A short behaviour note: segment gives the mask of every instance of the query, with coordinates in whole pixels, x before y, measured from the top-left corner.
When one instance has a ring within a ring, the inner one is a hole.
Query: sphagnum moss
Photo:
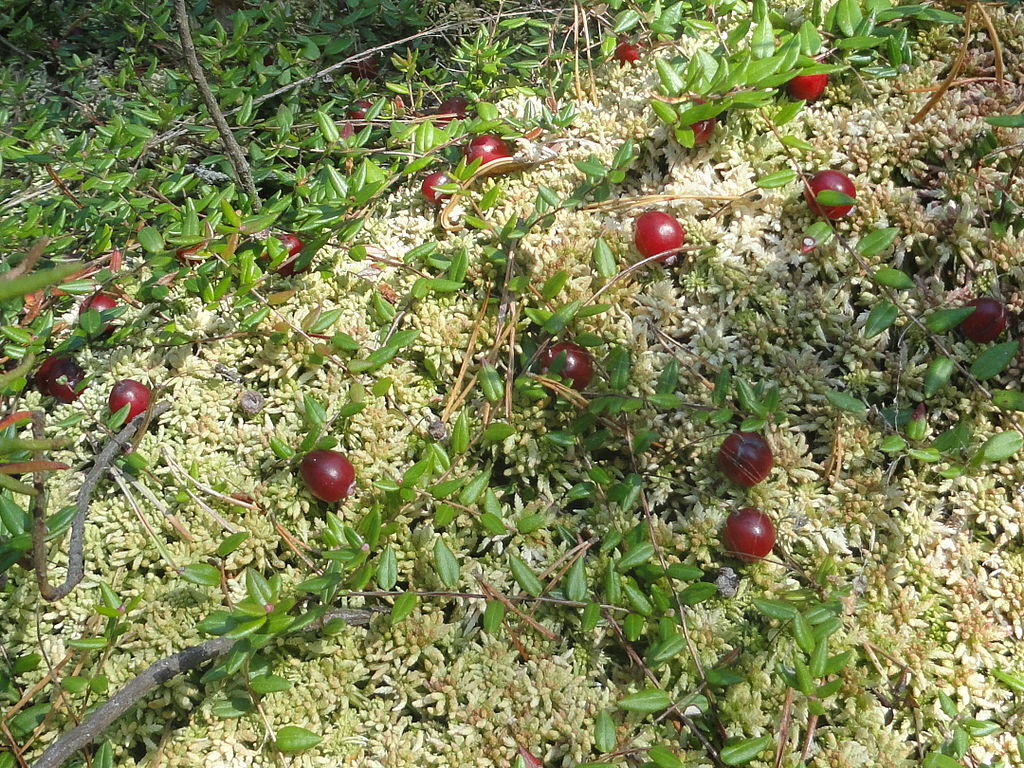
[[[733,598],[689,609],[691,639],[705,668],[739,650],[742,680],[717,698],[729,736],[773,735],[787,690],[773,668],[792,659],[793,644],[776,623],[752,621],[754,599],[773,599],[794,588],[828,557],[839,562],[836,579],[855,586],[835,648],[867,648],[872,662],[850,666],[815,737],[811,758],[817,766],[898,766],[914,762],[919,717],[930,731],[944,727],[934,704],[936,688],[994,717],[1009,710],[1009,693],[985,672],[995,667],[1020,675],[1024,569],[1017,554],[1020,471],[939,483],[926,464],[879,465],[880,425],[833,412],[822,401],[823,386],[889,394],[909,385],[890,367],[889,337],[863,341],[853,330],[866,312],[858,261],[832,244],[804,256],[799,248],[810,216],[790,187],[766,190],[717,217],[712,196],[745,196],[762,174],[788,166],[787,154],[760,114],[736,111],[703,150],[685,149],[646,109],[657,53],[634,68],[598,71],[598,103],[584,103],[553,160],[516,176],[491,181],[505,190],[492,220],[530,214],[539,183],[564,196],[584,178],[573,163],[592,154],[607,165],[626,138],[639,143],[640,159],[614,194],[623,207],[599,212],[563,211],[521,240],[519,259],[536,285],[565,269],[569,278],[560,300],[587,300],[602,284],[592,269],[592,247],[599,236],[609,241],[619,267],[632,263],[630,197],[654,194],[678,196],[657,205],[681,220],[699,249],[670,271],[658,267],[603,294],[614,309],[578,324],[605,341],[596,357],[620,343],[635,357],[627,394],[649,394],[668,360],[679,359],[678,392],[705,408],[709,405],[705,361],[756,381],[779,382],[792,416],[771,428],[778,469],[748,495],[727,487],[713,466],[717,440],[686,411],[654,417],[664,445],[641,459],[652,513],[665,521],[665,552],[711,571],[722,563],[719,523],[742,500],[772,510],[788,560],[751,565]],[[132,745],[162,743],[166,766],[275,765],[264,745],[269,730],[300,723],[324,736],[317,748],[293,759],[295,765],[508,765],[520,744],[560,766],[589,760],[596,714],[645,684],[620,656],[617,636],[604,626],[582,639],[565,613],[541,606],[535,616],[555,637],[543,639],[520,623],[494,635],[478,629],[479,603],[424,597],[415,613],[393,628],[385,616],[325,639],[281,643],[268,654],[274,670],[293,685],[262,700],[263,712],[225,720],[217,710],[225,697],[178,679],[109,731],[118,765],[137,765]],[[251,539],[226,561],[230,572],[249,566],[278,573],[292,587],[310,574],[280,540],[270,515],[302,542],[315,543],[326,508],[298,491],[298,480],[271,452],[268,433],[293,446],[302,439],[304,394],[328,406],[329,416],[352,395],[352,381],[334,361],[311,366],[305,343],[226,338],[189,349],[156,350],[139,337],[113,351],[83,352],[82,363],[98,374],[78,404],[56,407],[53,415],[100,414],[111,382],[163,364],[174,411],[139,446],[166,489],[187,487],[157,460],[164,448],[205,485],[259,496],[258,512],[207,502]],[[922,257],[915,242],[943,261],[970,258],[979,287],[996,279],[1014,289],[1018,254],[977,225],[976,191],[955,177],[937,181],[957,210],[915,198],[890,180],[894,172],[920,177],[937,161],[954,167],[992,112],[978,88],[956,88],[921,123],[908,122],[920,100],[911,89],[931,84],[956,47],[938,30],[921,40],[924,64],[897,81],[832,82],[825,99],[807,108],[786,130],[814,141],[800,168],[842,167],[858,184],[858,208],[840,232],[899,225],[892,261],[909,268]],[[398,478],[418,457],[423,431],[415,422],[440,412],[451,391],[488,277],[480,239],[468,231],[447,237],[438,253],[469,253],[469,281],[462,293],[414,303],[407,324],[422,331],[419,343],[377,373],[393,384],[333,432],[356,465],[360,489],[336,514],[354,525],[374,498],[373,479]],[[123,497],[112,486],[93,505],[85,548],[91,576],[71,597],[38,616],[47,655],[60,658],[91,612],[99,579],[144,605],[130,633],[101,666],[114,687],[148,663],[200,639],[195,623],[217,605],[218,594],[177,580]],[[474,591],[473,570],[505,594],[517,592],[504,558],[513,551],[538,573],[565,550],[547,531],[513,543],[498,538],[484,555],[475,514],[463,513],[447,528],[430,524],[430,505],[412,506],[394,517],[399,578],[424,586],[437,581],[428,555],[439,532],[463,565],[458,588]],[[260,326],[261,337],[282,321],[297,326],[316,306],[343,310],[327,333],[344,332],[366,347],[387,324],[372,304],[382,285],[404,297],[416,279],[410,270],[349,260],[347,248],[321,250],[317,270],[296,279],[301,291]],[[561,501],[569,487],[588,479],[586,463],[570,464],[543,433],[572,423],[572,408],[556,414],[552,400],[516,407],[509,420],[516,433],[470,461],[499,467],[509,485],[507,519]],[[411,186],[383,201],[360,235],[392,261],[437,236],[434,217]],[[225,531],[199,504],[181,492],[163,498],[192,537],[184,541],[153,514],[150,523],[178,565],[207,559]],[[212,337],[233,332],[237,320],[174,292],[170,303],[180,330]],[[637,516],[610,508],[579,521],[571,510],[552,509],[562,525],[628,532]],[[266,412],[248,419],[237,411],[238,384],[217,375],[216,364],[234,368],[267,398]],[[938,396],[935,410],[972,414],[987,435],[989,407],[964,390],[949,388]],[[699,679],[686,663],[675,662],[656,674],[680,698],[695,689]],[[28,581],[4,609],[5,622],[23,628],[34,620]],[[978,739],[976,757],[1011,759],[1013,747],[1003,735]],[[1013,58],[1024,24],[995,11],[1007,54]],[[50,481],[53,509],[72,499],[77,477],[67,473]],[[55,458],[77,462],[92,452],[83,427]],[[18,632],[5,648],[13,657],[36,648],[32,633]],[[904,674],[920,708],[894,699],[894,682]],[[640,730],[637,747],[667,741],[668,731]],[[717,44],[710,33],[683,41],[683,53]],[[679,754],[687,768],[708,764],[700,750]],[[521,114],[527,102],[513,96],[499,106],[508,114]],[[476,340],[478,356],[495,341],[489,325]],[[924,359],[907,361],[901,375],[920,378]],[[481,403],[475,394],[465,408],[476,421]],[[801,404],[811,410],[811,425],[798,424]],[[787,766],[802,745],[791,735]],[[825,467],[838,450],[838,469],[826,477]],[[243,586],[233,579],[228,594],[238,600]]]

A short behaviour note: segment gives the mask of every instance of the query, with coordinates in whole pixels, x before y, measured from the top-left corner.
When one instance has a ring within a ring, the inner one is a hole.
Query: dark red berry
[[[635,44],[627,42],[619,42],[612,57],[622,65],[639,62],[640,58],[640,48]]]
[[[143,384],[133,379],[124,379],[115,383],[108,398],[108,405],[111,412],[115,413],[125,406],[129,405],[126,421],[130,421],[149,407],[151,395],[150,389]]]
[[[593,376],[593,365],[591,356],[586,349],[572,342],[560,342],[545,349],[539,357],[543,368],[572,381],[572,387],[579,391],[584,390],[589,384]]]
[[[974,307],[974,311],[963,320],[960,327],[964,335],[970,340],[981,343],[990,342],[999,336],[1007,325],[1007,314],[1003,305],[999,302],[991,298],[983,297],[970,302],[967,306]]]
[[[68,403],[75,401],[82,393],[75,389],[85,376],[85,372],[75,359],[66,355],[56,355],[45,359],[36,372],[34,379],[36,385],[41,393],[52,396],[61,402]]]
[[[352,491],[355,485],[355,474],[353,466],[343,454],[332,450],[315,450],[306,454],[302,460],[300,471],[307,488],[316,498],[329,502],[337,502],[347,497]]]
[[[716,118],[710,118],[693,123],[689,126],[694,134],[694,146],[700,146],[706,144],[710,139],[714,131],[716,124]]]
[[[498,159],[512,156],[509,148],[505,141],[494,135],[485,134],[477,137],[470,141],[465,150],[465,156],[468,164],[479,158],[482,165],[486,164]]]
[[[438,191],[435,187],[439,185],[449,184],[453,181],[448,175],[441,171],[437,171],[430,174],[425,177],[421,185],[421,190],[424,197],[429,203],[437,205],[446,199],[450,198],[451,194]]]
[[[638,217],[635,223],[634,242],[639,253],[646,259],[661,254],[656,260],[663,262],[670,261],[675,257],[685,241],[685,232],[677,220],[671,216],[661,211],[649,211]]]
[[[799,75],[790,80],[787,85],[788,94],[795,100],[804,100],[810,102],[817,100],[823,94],[829,79],[828,74],[821,74]]]
[[[277,274],[284,276],[290,276],[307,271],[310,265],[308,264],[301,268],[297,268],[297,263],[299,259],[299,255],[304,247],[303,241],[296,235],[288,233],[274,235],[288,254],[288,258],[276,269]]]
[[[724,474],[737,484],[748,487],[757,484],[766,478],[773,466],[773,457],[771,449],[765,439],[756,433],[736,432],[731,435],[722,443],[718,455],[718,463]]]
[[[84,301],[80,308],[80,314],[92,310],[99,312],[103,312],[115,308],[118,302],[114,296],[102,293],[97,293]],[[116,327],[112,324],[107,324],[101,332],[102,336],[111,333]]]
[[[820,216],[835,220],[847,215],[852,209],[854,205],[835,205],[831,206],[819,204],[816,199],[818,194],[826,190],[832,190],[846,195],[852,198],[856,198],[856,190],[850,178],[841,172],[833,170],[825,170],[819,172],[806,181],[804,192],[805,200],[814,212]]]
[[[372,103],[366,100],[358,100],[347,110],[347,117],[356,120],[364,120],[366,117],[367,111],[373,106]]]
[[[354,137],[356,132],[354,127],[351,122],[345,121],[341,126],[340,132],[340,136],[345,139]]]
[[[752,562],[761,559],[770,553],[775,543],[776,535],[774,526],[770,518],[758,509],[749,507],[740,509],[730,514],[726,521],[722,540],[729,553],[746,562]]]
[[[181,263],[187,265],[196,263],[200,263],[206,260],[206,256],[196,256],[196,254],[204,250],[208,244],[202,242],[201,244],[178,250],[175,254],[175,258]]]
[[[380,66],[379,60],[376,54],[369,54],[358,60],[345,65],[343,71],[357,78],[372,79],[378,74]]]
[[[461,119],[465,117],[467,113],[469,104],[465,98],[459,97],[452,97],[440,103],[435,111],[435,115],[437,115],[436,122],[440,124],[446,124],[456,118]]]

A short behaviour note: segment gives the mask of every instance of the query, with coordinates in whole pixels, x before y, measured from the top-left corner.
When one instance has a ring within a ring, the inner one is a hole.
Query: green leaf
[[[460,567],[456,558],[443,539],[439,537],[435,542],[433,552],[435,569],[442,583],[450,589],[458,585],[460,577]]]
[[[508,558],[509,565],[513,576],[519,587],[529,594],[535,597],[540,595],[543,591],[543,585],[526,563],[518,557],[510,554]]]
[[[218,586],[221,582],[220,571],[216,568],[208,564],[203,563],[187,565],[182,572],[182,578],[192,583],[207,586]]]
[[[397,558],[390,544],[383,550],[377,567],[375,580],[379,588],[386,591],[392,589],[395,585],[397,581]]]
[[[515,428],[508,424],[501,422],[495,422],[488,426],[484,431],[483,436],[486,440],[494,442],[503,440],[515,434]]]
[[[983,117],[984,121],[994,126],[1015,128],[1024,127],[1024,114],[1019,114],[1015,115],[1000,115]]]
[[[957,326],[976,309],[972,306],[953,309],[938,310],[929,315],[924,322],[927,328],[931,331],[937,333],[945,332]]]
[[[616,570],[622,573],[647,563],[655,553],[654,547],[650,542],[644,541],[634,546],[622,556],[616,565]]]
[[[775,45],[774,34],[774,29],[768,14],[765,14],[758,23],[751,40],[751,52],[755,59],[763,59],[773,54]]]
[[[818,203],[825,206],[847,206],[856,204],[855,198],[835,190],[825,189],[818,192],[815,198]]]
[[[611,714],[607,710],[602,710],[595,719],[594,738],[594,744],[599,753],[608,753],[614,750],[617,742],[616,735],[616,728]]]
[[[930,752],[924,759],[922,764],[923,768],[963,768],[962,764],[953,758],[938,752]]]
[[[862,413],[867,410],[866,404],[859,399],[844,393],[835,391],[829,391],[824,394],[831,404],[838,409],[854,413]]]
[[[626,696],[619,700],[617,707],[629,711],[645,713],[654,713],[663,711],[671,705],[671,699],[665,691],[658,689],[648,689]]]
[[[648,756],[655,764],[659,768],[682,768],[683,764],[678,757],[673,751],[662,745],[657,745],[648,749]]]
[[[484,631],[493,634],[500,628],[506,613],[506,607],[501,601],[495,600],[488,600],[486,606],[482,619],[482,623]]]
[[[898,315],[897,307],[891,303],[883,300],[873,307],[869,314],[864,327],[865,337],[870,339],[878,335],[890,327],[895,321]]]
[[[225,558],[237,550],[240,545],[249,537],[249,533],[245,531],[241,531],[231,535],[224,539],[217,547],[216,551],[217,557]]]
[[[145,250],[152,254],[161,254],[165,249],[165,244],[161,232],[156,228],[148,225],[138,232],[138,240]]]
[[[717,588],[715,584],[707,582],[697,582],[686,587],[679,592],[678,596],[680,601],[683,605],[690,606],[699,604],[708,600],[717,593]]]
[[[915,287],[912,279],[904,272],[900,270],[891,268],[882,268],[877,270],[873,278],[878,284],[897,289],[909,289]]]
[[[583,602],[587,594],[587,588],[584,559],[584,555],[580,553],[572,563],[567,571],[563,580],[562,588],[567,599],[576,602]]]
[[[664,58],[658,57],[656,60],[656,65],[661,83],[663,89],[666,95],[673,97],[681,95],[686,88],[685,83],[673,65]]]
[[[746,739],[723,748],[720,752],[720,759],[727,765],[741,765],[750,761],[773,745],[775,738],[769,735],[755,738]]]
[[[321,741],[322,737],[304,728],[297,726],[285,726],[277,730],[277,737],[274,745],[283,752],[290,753],[300,752],[315,746]]]
[[[955,368],[955,364],[950,358],[944,357],[938,357],[930,363],[924,376],[923,387],[924,394],[929,397],[933,395],[947,384]]]
[[[397,624],[409,615],[414,609],[418,601],[418,595],[410,592],[397,596],[394,602],[391,613],[391,620],[392,624]]]
[[[895,239],[899,233],[899,229],[890,227],[876,230],[861,238],[858,242],[856,248],[861,255],[867,257],[872,256],[877,254],[889,246]],[[913,283],[905,287],[912,287]]]
[[[1009,430],[993,435],[987,439],[980,449],[980,454],[986,461],[999,461],[1007,458],[1018,452],[1024,445],[1024,436],[1014,430]]]
[[[757,180],[754,184],[760,188],[769,189],[781,187],[793,182],[797,176],[795,171],[787,169],[772,173]]]
[[[1006,368],[1017,354],[1020,342],[1012,341],[995,345],[983,351],[976,359],[970,369],[971,374],[981,380],[985,380],[998,374]]]
[[[998,407],[1007,410],[1024,411],[1024,393],[1013,390],[996,390],[992,392],[993,403]]]
[[[599,276],[606,279],[614,276],[617,271],[617,266],[613,255],[610,248],[605,240],[599,237],[596,241],[593,251],[593,256],[595,267]]]

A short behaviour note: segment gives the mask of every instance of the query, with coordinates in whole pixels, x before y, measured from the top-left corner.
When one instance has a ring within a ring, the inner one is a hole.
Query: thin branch
[[[234,638],[218,637],[185,649],[154,663],[124,686],[107,701],[98,707],[80,724],[62,736],[45,750],[32,768],[58,768],[79,750],[89,745],[122,715],[132,708],[144,697],[159,686],[179,675],[190,671],[229,652],[236,642]],[[303,631],[308,632],[318,631],[333,620],[343,619],[350,625],[368,624],[373,611],[352,609],[335,609],[309,624]]]
[[[114,460],[126,446],[130,445],[137,432],[155,418],[171,408],[168,402],[157,403],[151,410],[138,415],[107,443],[96,457],[92,469],[86,473],[76,499],[77,510],[73,520],[69,545],[68,563],[65,581],[57,587],[51,586],[48,576],[48,556],[46,542],[48,531],[45,514],[46,500],[43,474],[38,472],[34,476],[34,486],[38,492],[33,505],[33,561],[40,592],[44,599],[51,601],[59,600],[69,594],[84,576],[84,528],[92,494],[99,480],[110,468]],[[38,440],[44,438],[42,415],[36,413],[33,417],[33,433]]]
[[[184,54],[184,60],[191,77],[197,87],[223,141],[227,154],[242,187],[251,198],[254,210],[260,210],[261,202],[257,193],[249,164],[240,146],[234,136],[208,84],[199,61],[191,34],[185,0],[174,0],[174,11]]]

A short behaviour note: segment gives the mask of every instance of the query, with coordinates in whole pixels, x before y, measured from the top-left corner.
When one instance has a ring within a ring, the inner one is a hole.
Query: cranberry
[[[118,302],[114,296],[102,293],[97,293],[92,296],[83,302],[80,308],[80,314],[91,310],[95,310],[100,313],[115,308]],[[107,324],[100,333],[106,335],[112,332],[116,327],[112,324]]]
[[[465,157],[469,164],[478,158],[481,159],[481,166],[501,158],[510,157],[511,153],[505,141],[494,135],[485,134],[477,137],[470,141],[465,150]]]
[[[41,393],[49,395],[64,403],[70,403],[76,400],[81,393],[75,389],[85,376],[85,372],[75,359],[66,355],[54,355],[43,361],[36,373],[34,379],[37,387]]]
[[[308,489],[316,498],[329,502],[336,502],[348,497],[355,485],[355,474],[353,466],[343,454],[330,450],[315,450],[306,454],[301,461],[301,474]]]
[[[194,255],[206,249],[207,243],[200,244],[178,250],[175,254],[175,258],[181,263],[185,265],[200,263],[207,259],[203,256],[197,257]]]
[[[723,542],[727,550],[745,562],[751,562],[761,559],[771,552],[776,539],[775,528],[770,518],[759,509],[749,507],[740,509],[730,514],[725,523]]]
[[[960,327],[965,336],[970,340],[981,343],[992,341],[1000,335],[1007,325],[1007,314],[1003,305],[999,302],[991,298],[983,297],[970,302],[967,306],[974,306],[974,311],[963,320]]]
[[[817,202],[816,197],[821,191],[830,190],[839,192],[852,198],[856,197],[855,187],[849,177],[839,171],[831,170],[825,170],[817,173],[806,182],[804,192],[805,199],[813,211],[823,217],[835,220],[847,215],[852,209],[854,205],[822,205]]]
[[[295,274],[307,271],[310,265],[297,269],[296,265],[304,245],[303,241],[296,235],[288,233],[274,235],[283,248],[287,251],[289,258],[282,262],[276,270],[277,274],[284,276],[291,276]]]
[[[637,249],[643,257],[648,258],[662,254],[655,260],[663,262],[672,261],[685,241],[685,232],[677,220],[664,212],[656,211],[649,211],[638,217],[635,223],[634,240]]]
[[[372,79],[378,74],[380,66],[379,60],[376,54],[369,54],[356,61],[347,64],[343,67],[343,71],[357,78]]]
[[[469,104],[465,98],[459,97],[452,97],[440,103],[435,111],[436,121],[440,124],[446,124],[455,118],[461,119],[466,116]]]
[[[787,89],[790,96],[795,100],[804,100],[810,102],[814,101],[821,97],[828,83],[828,74],[821,74],[799,75],[788,81]]]
[[[693,123],[689,126],[694,134],[694,146],[700,146],[706,144],[710,139],[714,131],[716,124],[716,118],[710,118]]]
[[[589,352],[584,348],[572,342],[560,342],[545,349],[541,354],[539,358],[545,370],[552,368],[553,364],[557,370],[553,372],[572,381],[572,387],[580,392],[589,385],[593,375],[593,364]],[[560,360],[560,365],[555,362]]]
[[[424,197],[431,204],[439,205],[442,201],[451,197],[451,194],[438,191],[435,187],[439,185],[450,184],[452,180],[448,175],[441,171],[437,171],[430,174],[425,177],[421,185],[421,190]]]
[[[115,383],[111,390],[108,401],[110,412],[115,413],[125,406],[129,406],[126,421],[130,421],[149,407],[151,395],[150,389],[143,384],[133,379],[124,379]]]
[[[773,458],[771,449],[765,439],[758,434],[746,432],[735,432],[722,443],[718,455],[718,463],[723,472],[735,483],[747,487],[755,485],[766,478],[773,466]]]
[[[616,46],[614,53],[613,58],[623,66],[630,63],[637,63],[640,59],[640,48],[635,44],[623,41]]]
[[[366,100],[360,100],[351,105],[347,112],[347,117],[356,120],[364,120],[366,117],[367,111],[373,106],[372,103]]]

